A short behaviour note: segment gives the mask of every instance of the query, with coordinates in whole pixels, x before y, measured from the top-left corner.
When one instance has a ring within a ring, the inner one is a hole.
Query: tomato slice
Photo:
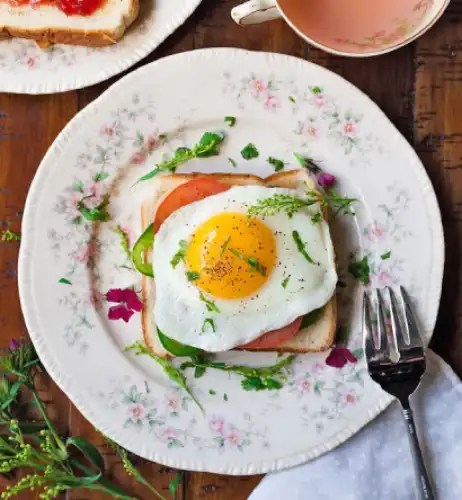
[[[208,177],[198,177],[179,186],[172,191],[168,195],[159,206],[156,213],[154,225],[154,234],[158,231],[162,223],[174,212],[180,208],[191,203],[204,199],[208,197],[229,190],[230,186],[212,178]]]
[[[265,333],[260,337],[249,343],[238,347],[241,349],[249,349],[253,350],[273,348],[278,346],[296,336],[300,328],[303,318],[304,317],[300,317],[285,327]]]

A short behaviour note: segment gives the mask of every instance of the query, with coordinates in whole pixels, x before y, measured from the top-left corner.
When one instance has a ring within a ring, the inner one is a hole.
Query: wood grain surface
[[[228,46],[285,53],[308,59],[332,70],[355,84],[378,104],[418,152],[434,185],[442,211],[446,243],[446,264],[441,305],[432,347],[452,365],[458,374],[462,376],[462,291],[461,282],[462,194],[462,57],[462,0],[453,0],[448,10],[434,28],[414,43],[391,54],[370,59],[349,59],[332,56],[308,47],[283,21],[277,21],[244,29],[235,25],[230,18],[230,9],[239,2],[235,0],[204,0],[202,4],[184,25],[138,66],[170,54],[203,47]],[[29,186],[39,163],[56,136],[72,117],[120,77],[116,77],[104,83],[87,89],[49,96],[33,96],[0,94],[0,229],[8,228],[19,231],[22,211]],[[17,287],[17,267],[18,243],[0,243],[0,345],[7,345],[11,337],[27,336],[20,308]],[[230,477],[201,473],[182,473],[182,482],[176,493],[177,500],[245,500],[262,477]],[[48,377],[41,377],[40,392],[61,432],[89,437],[101,444],[101,438]],[[138,459],[137,463],[149,481],[167,496],[169,483],[176,471]],[[105,449],[112,477],[129,491],[143,499],[154,497],[122,472],[121,464]],[[104,495],[72,490],[66,498],[84,500],[103,499]],[[39,498],[33,495],[20,497],[26,499]],[[0,490],[4,484],[0,478]]]

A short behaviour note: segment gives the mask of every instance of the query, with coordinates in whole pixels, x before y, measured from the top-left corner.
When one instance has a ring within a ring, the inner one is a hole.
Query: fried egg
[[[153,264],[156,292],[156,301],[153,313],[158,327],[166,335],[184,344],[191,345],[209,352],[222,352],[252,341],[266,332],[284,327],[299,317],[325,305],[334,294],[337,281],[332,244],[328,226],[324,220],[313,222],[312,217],[320,212],[319,204],[302,208],[290,218],[283,213],[262,217],[248,218],[247,213],[249,207],[276,194],[300,195],[295,190],[257,186],[236,186],[224,192],[187,205],[172,213],[161,226],[156,236],[153,249]]]

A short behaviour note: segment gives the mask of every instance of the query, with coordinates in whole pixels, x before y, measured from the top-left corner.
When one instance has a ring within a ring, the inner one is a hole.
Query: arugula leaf
[[[130,261],[131,261],[132,257],[129,240],[127,233],[119,226],[121,225],[117,225],[114,230],[119,235],[120,239],[120,245],[125,254]]]
[[[109,198],[106,196],[100,204],[90,209],[85,206],[84,201],[89,198],[93,198],[93,194],[84,197],[75,205],[85,219],[92,222],[97,221],[104,222],[109,220],[110,216],[106,209],[109,204]]]
[[[207,326],[209,324],[215,334],[216,331],[215,324],[213,319],[211,318],[206,318],[203,323],[202,328],[202,332],[204,333]]]
[[[171,381],[179,385],[188,394],[201,410],[203,413],[204,411],[202,406],[198,401],[187,384],[184,374],[172,364],[168,358],[162,358],[151,352],[151,350],[142,343],[138,341],[131,345],[125,347],[124,351],[134,351],[135,355],[146,355],[152,358],[160,365],[164,372]]]
[[[62,279],[59,279],[58,283],[70,285],[73,284],[69,280],[65,278],[60,278]]]
[[[389,251],[385,253],[382,255],[381,256],[381,260],[386,260],[390,258],[391,256],[391,250],[389,250]]]
[[[237,166],[237,165],[236,161],[231,158],[228,158],[228,162],[232,165],[232,167],[236,168]]]
[[[319,223],[323,220],[323,216],[321,212],[315,213],[317,214],[312,215],[311,220],[313,224],[315,224]]]
[[[298,250],[305,258],[308,262],[312,264],[316,264],[316,263],[307,252],[305,243],[302,240],[298,232],[299,231],[294,230],[292,233],[293,238],[296,244]]]
[[[218,146],[224,141],[224,134],[217,132],[205,132],[199,142],[192,147],[192,149],[185,147],[177,148],[172,157],[168,158],[157,164],[153,170],[138,179],[136,183],[152,179],[152,178],[162,172],[175,172],[178,167],[189,160],[196,158],[203,158],[219,155]]]
[[[221,246],[220,256],[223,256],[224,252],[225,252],[230,241],[231,237],[229,234],[225,241]]]
[[[256,271],[263,276],[267,276],[266,275],[267,268],[259,262],[257,258],[253,256],[247,257],[243,254],[235,249],[231,248],[228,249],[231,253],[245,262],[250,265],[250,267]]]
[[[250,160],[258,157],[259,153],[257,149],[254,144],[250,143],[249,142],[241,151],[241,156],[246,160]]]
[[[174,499],[176,492],[177,488],[181,481],[181,473],[178,472],[172,480],[169,485],[169,490],[170,494]]]
[[[348,267],[348,271],[364,285],[368,284],[370,280],[369,276],[370,274],[370,269],[368,259],[365,255],[361,261],[351,262]]]
[[[274,166],[274,170],[277,172],[285,168],[285,162],[281,160],[270,156],[267,160],[270,165]]]
[[[283,280],[282,284],[281,284],[284,289],[286,288],[288,284],[291,277],[291,275],[289,275]]]
[[[4,241],[20,241],[21,239],[21,235],[15,232],[8,229],[1,231],[1,240]]]
[[[219,313],[221,312],[219,308],[216,305],[214,301],[210,300],[209,300],[204,296],[202,292],[200,294],[200,300],[206,304],[206,307],[209,312],[214,312]]]
[[[225,116],[224,120],[230,127],[234,127],[234,126],[236,123],[236,118],[232,116]]]
[[[186,273],[187,280],[191,282],[191,281],[195,281],[199,279],[200,279],[200,274],[196,272],[188,271]]]
[[[175,253],[170,262],[171,266],[175,269],[178,264],[182,261],[184,261],[188,247],[188,244],[186,240],[180,240],[179,245],[179,250]]]

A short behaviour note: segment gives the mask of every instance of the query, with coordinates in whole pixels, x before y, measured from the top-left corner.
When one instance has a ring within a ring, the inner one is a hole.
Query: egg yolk
[[[272,231],[263,223],[256,219],[250,219],[243,214],[227,212],[214,216],[197,228],[189,244],[185,259],[188,270],[199,274],[199,278],[193,282],[200,289],[218,298],[237,299],[249,296],[258,291],[268,279],[275,265],[276,259],[276,242]]]

